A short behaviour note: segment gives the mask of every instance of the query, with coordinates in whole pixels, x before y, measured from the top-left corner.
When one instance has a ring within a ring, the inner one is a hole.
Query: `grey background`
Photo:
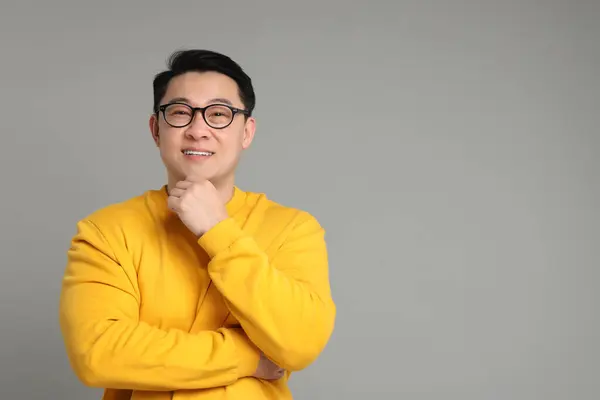
[[[197,47],[223,51],[241,63],[254,80],[258,96],[256,140],[241,165],[237,183],[244,189],[263,191],[276,201],[308,210],[318,217],[328,231],[333,293],[339,308],[336,330],[327,349],[314,365],[293,377],[291,385],[297,399],[596,399],[600,397],[600,319],[597,312],[600,249],[600,131],[600,2],[596,1],[494,1],[308,2],[2,2],[0,17],[1,70],[0,81],[2,207],[0,303],[0,399],[98,399],[100,392],[79,385],[67,364],[57,322],[57,299],[68,245],[77,220],[95,209],[162,185],[166,176],[147,127],[153,75],[164,67],[167,56],[176,48]]]

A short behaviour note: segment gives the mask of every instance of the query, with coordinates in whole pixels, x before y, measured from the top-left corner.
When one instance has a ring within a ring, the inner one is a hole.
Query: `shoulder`
[[[323,231],[324,229],[321,223],[312,213],[305,209],[290,205],[284,204],[270,198],[267,194],[259,192],[246,192],[247,196],[247,202],[255,211],[255,213],[260,215],[264,222],[270,225],[280,225],[283,229],[284,225],[288,230],[307,229],[317,231]]]
[[[167,195],[163,195],[160,190],[153,189],[144,192],[125,200],[107,205],[92,212],[77,222],[79,227],[83,226],[93,228],[99,232],[104,236],[124,235],[127,231],[133,230],[138,231],[142,228],[154,222],[157,212],[160,208],[160,202],[165,200]]]
[[[262,243],[265,249],[268,249],[270,257],[292,257],[298,261],[303,258],[310,258],[312,262],[327,262],[326,231],[316,216],[307,210],[297,206],[288,205],[269,198],[266,194],[249,192],[247,196],[247,204],[252,205],[253,210],[245,226],[251,232],[258,243]]]

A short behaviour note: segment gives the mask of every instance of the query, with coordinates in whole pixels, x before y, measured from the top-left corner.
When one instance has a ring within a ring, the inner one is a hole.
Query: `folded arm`
[[[198,389],[228,385],[242,377],[251,376],[256,370],[260,357],[260,352],[249,340],[241,329],[222,329],[191,334],[180,330],[161,330],[139,320],[140,295],[134,268],[118,261],[101,232],[89,221],[79,222],[77,233],[68,252],[68,262],[64,278],[60,301],[60,323],[69,359],[77,376],[88,386],[118,389],[165,391],[184,389]]]
[[[223,296],[228,306],[250,339],[276,364],[290,371],[301,370],[314,361],[325,347],[333,331],[336,309],[330,293],[328,270],[328,258],[323,229],[313,217],[303,212],[283,244],[271,261],[251,236],[243,232],[231,218],[221,222],[199,239],[199,244],[204,247],[211,258],[208,269],[214,283]]]

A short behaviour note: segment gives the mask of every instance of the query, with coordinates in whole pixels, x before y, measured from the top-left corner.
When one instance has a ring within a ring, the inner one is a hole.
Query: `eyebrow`
[[[209,99],[208,103],[222,103],[227,104],[231,106],[233,106],[233,103],[229,100],[225,98],[214,98],[210,100]]]
[[[225,98],[214,98],[212,99],[211,99],[207,102],[208,104],[221,103],[233,106],[233,103],[229,100]],[[191,102],[188,98],[182,97],[177,97],[172,99],[167,103],[180,102],[191,103]]]

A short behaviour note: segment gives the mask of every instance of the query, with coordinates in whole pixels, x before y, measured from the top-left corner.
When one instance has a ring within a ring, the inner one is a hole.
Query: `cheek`
[[[160,138],[160,145],[161,151],[167,153],[176,149],[180,149],[179,141],[177,135],[173,134],[173,132],[163,132]]]
[[[236,151],[240,151],[244,149],[247,145],[248,143],[247,137],[245,134],[243,129],[237,132],[236,131],[236,135],[232,135],[230,144],[231,148],[235,150]]]
[[[181,147],[178,142],[174,141],[171,137],[168,141],[163,138],[160,143],[159,148],[160,154],[162,159],[167,162],[171,163],[176,161],[179,156],[181,151]]]
[[[223,151],[226,155],[228,159],[235,159],[239,153],[243,150],[244,143],[243,138],[239,137],[231,137],[221,143],[221,147]]]

